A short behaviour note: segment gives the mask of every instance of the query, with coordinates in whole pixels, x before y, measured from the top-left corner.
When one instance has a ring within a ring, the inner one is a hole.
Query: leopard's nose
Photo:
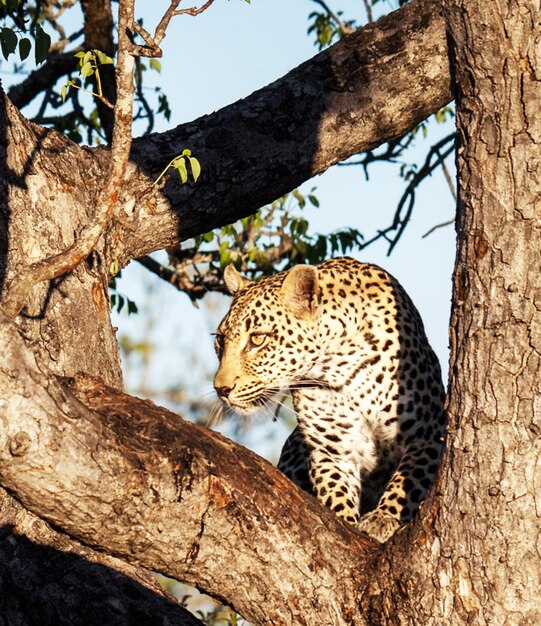
[[[233,386],[215,386],[215,389],[219,397],[227,399],[231,392],[234,388],[234,384]]]

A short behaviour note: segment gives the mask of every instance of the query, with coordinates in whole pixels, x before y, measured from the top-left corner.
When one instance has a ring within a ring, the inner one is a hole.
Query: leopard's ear
[[[230,294],[234,295],[245,287],[252,282],[247,278],[241,275],[237,270],[233,264],[228,264],[225,269],[223,276],[225,284]]]
[[[281,289],[282,298],[285,305],[298,317],[309,319],[314,316],[319,305],[320,297],[320,289],[318,277],[318,271],[316,267],[309,265],[298,265],[289,271],[285,277]]]

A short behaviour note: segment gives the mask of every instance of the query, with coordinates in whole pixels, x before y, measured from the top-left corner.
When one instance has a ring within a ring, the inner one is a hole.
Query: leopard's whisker
[[[216,399],[212,405],[210,409],[209,415],[207,419],[207,427],[214,428],[218,424],[222,422],[224,417],[225,412],[225,408],[223,404],[220,400]]]

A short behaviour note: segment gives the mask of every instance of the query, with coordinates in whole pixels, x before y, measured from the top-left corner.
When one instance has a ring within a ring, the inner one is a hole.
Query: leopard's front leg
[[[361,493],[360,474],[358,464],[347,458],[331,456],[326,450],[315,449],[311,451],[309,462],[309,475],[313,492],[322,504],[333,511],[339,517],[350,524],[357,525],[359,518]]]
[[[418,441],[406,448],[405,452],[396,470],[393,474],[376,508],[362,517],[357,528],[380,542],[385,542],[402,526],[412,519],[433,481],[438,467],[438,461],[442,447],[441,436],[438,431],[433,439]]]

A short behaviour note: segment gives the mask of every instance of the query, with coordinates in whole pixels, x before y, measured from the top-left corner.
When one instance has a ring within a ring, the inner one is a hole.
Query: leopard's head
[[[287,272],[253,282],[237,272],[233,265],[228,265],[224,273],[224,280],[228,290],[234,297],[230,310],[219,325],[216,334],[215,345],[220,364],[214,380],[214,386],[220,399],[240,413],[247,414],[259,410],[276,392],[310,384],[309,373],[319,358],[318,324],[320,295],[317,267],[300,265]]]

